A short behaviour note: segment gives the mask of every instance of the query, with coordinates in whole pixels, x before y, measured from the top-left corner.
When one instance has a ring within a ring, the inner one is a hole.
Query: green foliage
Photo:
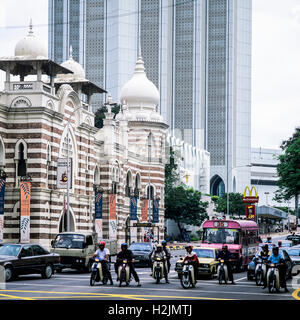
[[[284,206],[277,206],[274,208],[276,208],[292,215],[295,215],[295,210],[292,209]]]
[[[99,108],[98,108],[95,114],[95,127],[100,128],[100,130],[103,126],[103,119],[105,119],[105,112],[108,112],[107,107],[103,106]],[[120,111],[121,107],[121,105],[117,104],[112,107],[112,112],[115,114],[114,118]]]
[[[216,196],[211,196],[211,200],[216,204],[218,201],[220,197],[215,195]]]
[[[245,215],[245,205],[243,202],[243,195],[240,193],[229,193],[229,213],[233,215]],[[216,209],[217,212],[227,214],[227,194],[225,193],[215,201]]]
[[[208,206],[208,202],[201,202],[201,192],[197,191],[196,192],[193,188],[189,188],[183,185],[179,185],[179,186],[172,188],[172,190],[166,194],[165,199],[165,217],[174,220],[177,224],[180,230],[183,223],[193,225],[200,226],[203,221],[208,218],[206,211],[206,209]]]

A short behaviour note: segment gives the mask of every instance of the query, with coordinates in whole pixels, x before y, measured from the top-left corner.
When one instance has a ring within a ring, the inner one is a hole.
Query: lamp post
[[[84,108],[84,106],[80,106],[80,107],[75,108],[71,114],[69,116],[67,120],[67,230],[69,233],[70,229],[70,173],[69,156],[69,128],[70,120],[74,113],[78,110],[82,108]]]
[[[227,177],[227,193],[226,197],[227,203],[227,213],[229,216],[229,184],[228,180],[229,180]],[[229,174],[233,169],[238,168],[248,167],[252,167],[252,165],[250,164],[242,166],[238,166],[234,168],[232,168],[228,171],[227,172],[227,176],[228,178]]]

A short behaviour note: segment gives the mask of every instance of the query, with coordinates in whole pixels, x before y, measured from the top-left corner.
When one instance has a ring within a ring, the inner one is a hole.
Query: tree
[[[170,156],[168,164],[166,164],[165,169],[165,218],[174,220],[177,224],[182,236],[183,233],[183,224],[189,224],[199,226],[208,217],[206,211],[209,202],[201,202],[201,192],[195,190],[186,186],[182,183],[180,183],[180,176],[178,170],[178,163],[179,159],[171,146],[170,148]]]
[[[277,173],[279,178],[277,182],[278,186],[278,190],[276,192],[275,197],[276,201],[289,200],[295,196],[295,209],[296,217],[299,218],[298,211],[298,196],[300,193],[300,128],[296,128],[296,132],[289,139],[282,142],[281,149],[285,152],[278,157],[279,162],[277,166]]]
[[[188,224],[198,226],[200,226],[202,222],[208,218],[206,210],[208,206],[208,202],[201,202],[201,192],[185,186],[182,184],[171,189],[173,190],[166,195],[165,200],[165,216],[166,218],[174,220],[177,224],[180,231],[181,235],[183,234],[183,224]]]
[[[103,107],[98,108],[96,112],[95,113],[95,127],[99,128],[100,130],[103,126],[103,119],[105,119],[105,113],[108,111],[106,106],[101,106]],[[115,115],[114,117],[118,114],[121,108],[121,105],[117,104],[116,104],[112,107],[112,111]]]
[[[233,215],[245,215],[245,204],[243,201],[243,195],[239,193],[229,193],[229,212]],[[228,214],[227,211],[227,195],[225,192],[222,196],[217,199],[215,203],[217,212],[223,212],[224,214]]]

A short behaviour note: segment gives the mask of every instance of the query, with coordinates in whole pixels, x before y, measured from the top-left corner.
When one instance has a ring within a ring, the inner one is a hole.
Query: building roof
[[[262,206],[258,206],[257,209],[257,213],[258,217],[265,218],[274,219],[278,218],[282,219],[286,219],[287,217],[287,213],[279,209],[264,205]]]

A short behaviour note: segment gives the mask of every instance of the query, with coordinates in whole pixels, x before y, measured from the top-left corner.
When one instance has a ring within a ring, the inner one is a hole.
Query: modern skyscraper
[[[251,135],[251,31],[252,0],[88,0],[49,0],[49,57],[58,62],[66,60],[69,54],[69,45],[73,45],[73,57],[86,69],[86,77],[110,92],[115,100],[119,99],[121,86],[129,80],[140,46],[144,60],[147,75],[160,91],[159,111],[170,126],[172,134],[199,148],[206,148],[211,153],[211,193],[218,194],[225,190],[240,191],[250,182],[250,173]],[[92,105],[96,108],[101,105],[103,97],[95,95]]]

